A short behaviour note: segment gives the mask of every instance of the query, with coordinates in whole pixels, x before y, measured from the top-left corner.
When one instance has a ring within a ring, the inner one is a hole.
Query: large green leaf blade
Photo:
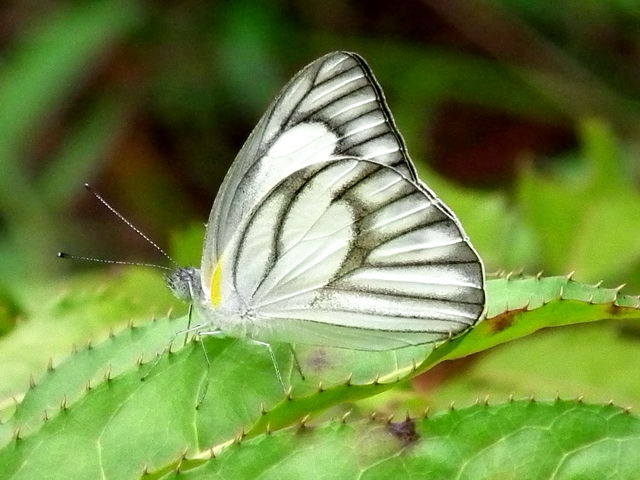
[[[397,478],[402,471],[402,478],[475,479],[500,478],[507,479],[572,478],[633,478],[640,468],[640,458],[635,453],[640,446],[640,419],[620,408],[610,405],[589,405],[574,401],[557,401],[551,402],[517,401],[495,406],[480,404],[439,414],[430,419],[407,420],[395,423],[379,422],[329,423],[314,427],[299,427],[287,429],[233,445],[216,457],[196,466],[198,462],[183,462],[180,472],[167,474],[163,479],[250,478],[378,479]]]
[[[60,469],[60,475],[76,475],[80,464],[87,477],[124,478],[139,474],[145,466],[152,470],[161,470],[175,463],[185,451],[190,456],[201,456],[210,449],[220,453],[237,437],[260,438],[265,432],[278,430],[331,407],[376,395],[446,359],[460,357],[528,334],[540,328],[612,318],[636,318],[640,315],[637,297],[618,297],[618,290],[576,283],[566,277],[536,278],[493,279],[489,284],[489,312],[496,314],[469,331],[432,351],[424,348],[395,352],[355,352],[317,347],[295,346],[307,379],[302,379],[293,364],[291,353],[286,345],[274,345],[277,364],[292,392],[285,394],[279,384],[269,355],[263,347],[235,339],[210,337],[182,346],[181,337],[173,342],[175,352],[154,358],[176,334],[185,328],[187,319],[161,320],[130,331],[126,329],[99,346],[75,354],[41,379],[36,387],[29,390],[13,416],[1,426],[5,445],[0,451],[0,470],[10,472],[9,478],[23,478],[53,468],[61,436],[84,440],[91,448],[77,448],[75,464],[68,470]],[[124,450],[128,453],[126,461],[119,460]]]

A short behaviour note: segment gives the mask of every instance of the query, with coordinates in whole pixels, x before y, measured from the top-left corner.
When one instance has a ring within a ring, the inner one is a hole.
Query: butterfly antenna
[[[63,252],[58,252],[57,256],[60,258],[75,260],[89,261],[94,262],[106,264],[126,265],[133,266],[151,267],[166,270],[171,270],[171,268],[155,264],[148,263],[134,262],[111,260],[101,259],[74,255]]]
[[[160,247],[129,221],[106,201],[102,196],[92,189],[88,183],[85,183],[84,187],[118,218],[145,240],[176,266],[179,267],[178,263],[171,257]],[[59,254],[58,256],[62,258],[72,258],[98,261],[103,263],[122,264],[132,265],[153,266],[157,266],[157,265],[134,263],[103,260],[98,260],[87,258],[77,257],[66,255],[62,256]]]

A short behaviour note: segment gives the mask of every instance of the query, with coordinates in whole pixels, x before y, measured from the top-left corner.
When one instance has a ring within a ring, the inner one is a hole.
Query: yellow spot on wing
[[[210,296],[212,304],[217,307],[220,303],[221,299],[221,284],[222,270],[221,266],[222,258],[220,258],[216,264],[213,273],[211,280],[210,289]]]

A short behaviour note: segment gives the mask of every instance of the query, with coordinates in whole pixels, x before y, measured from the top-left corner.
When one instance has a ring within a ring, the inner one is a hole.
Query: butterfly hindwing
[[[432,194],[410,178],[410,172],[361,159],[348,158],[327,161],[305,167],[288,176],[273,188],[237,231],[225,258],[234,260],[227,262],[226,276],[231,279],[222,298],[238,297],[233,303],[245,305],[256,338],[367,350],[386,349],[426,343],[457,333],[475,322],[482,312],[484,301],[482,265],[455,218]]]

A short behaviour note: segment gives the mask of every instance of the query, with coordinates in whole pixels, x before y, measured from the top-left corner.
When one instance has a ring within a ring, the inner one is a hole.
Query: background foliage
[[[620,0],[597,1],[411,0],[403,2],[203,1],[136,2],[115,0],[33,2],[22,0],[0,5],[0,330],[0,389],[4,406],[24,392],[30,375],[41,377],[51,356],[55,363],[69,353],[72,344],[106,337],[109,328],[119,328],[132,319],[141,321],[173,305],[157,272],[126,271],[57,261],[57,250],[106,258],[167,262],[83,191],[87,181],[182,263],[198,263],[202,225],[228,166],[271,99],[297,70],[326,52],[339,49],[356,51],[366,58],[380,82],[422,177],[457,213],[490,271],[520,269],[552,275],[574,272],[582,282],[628,283],[631,294],[640,292],[640,204],[637,185],[640,106],[640,17],[635,2]],[[619,404],[637,406],[640,400],[636,371],[637,332],[629,326],[610,323],[547,331],[454,364],[444,364],[407,386],[365,401],[360,408],[390,413],[471,402],[477,397],[537,394],[542,397],[583,395],[593,401],[614,399]]]

